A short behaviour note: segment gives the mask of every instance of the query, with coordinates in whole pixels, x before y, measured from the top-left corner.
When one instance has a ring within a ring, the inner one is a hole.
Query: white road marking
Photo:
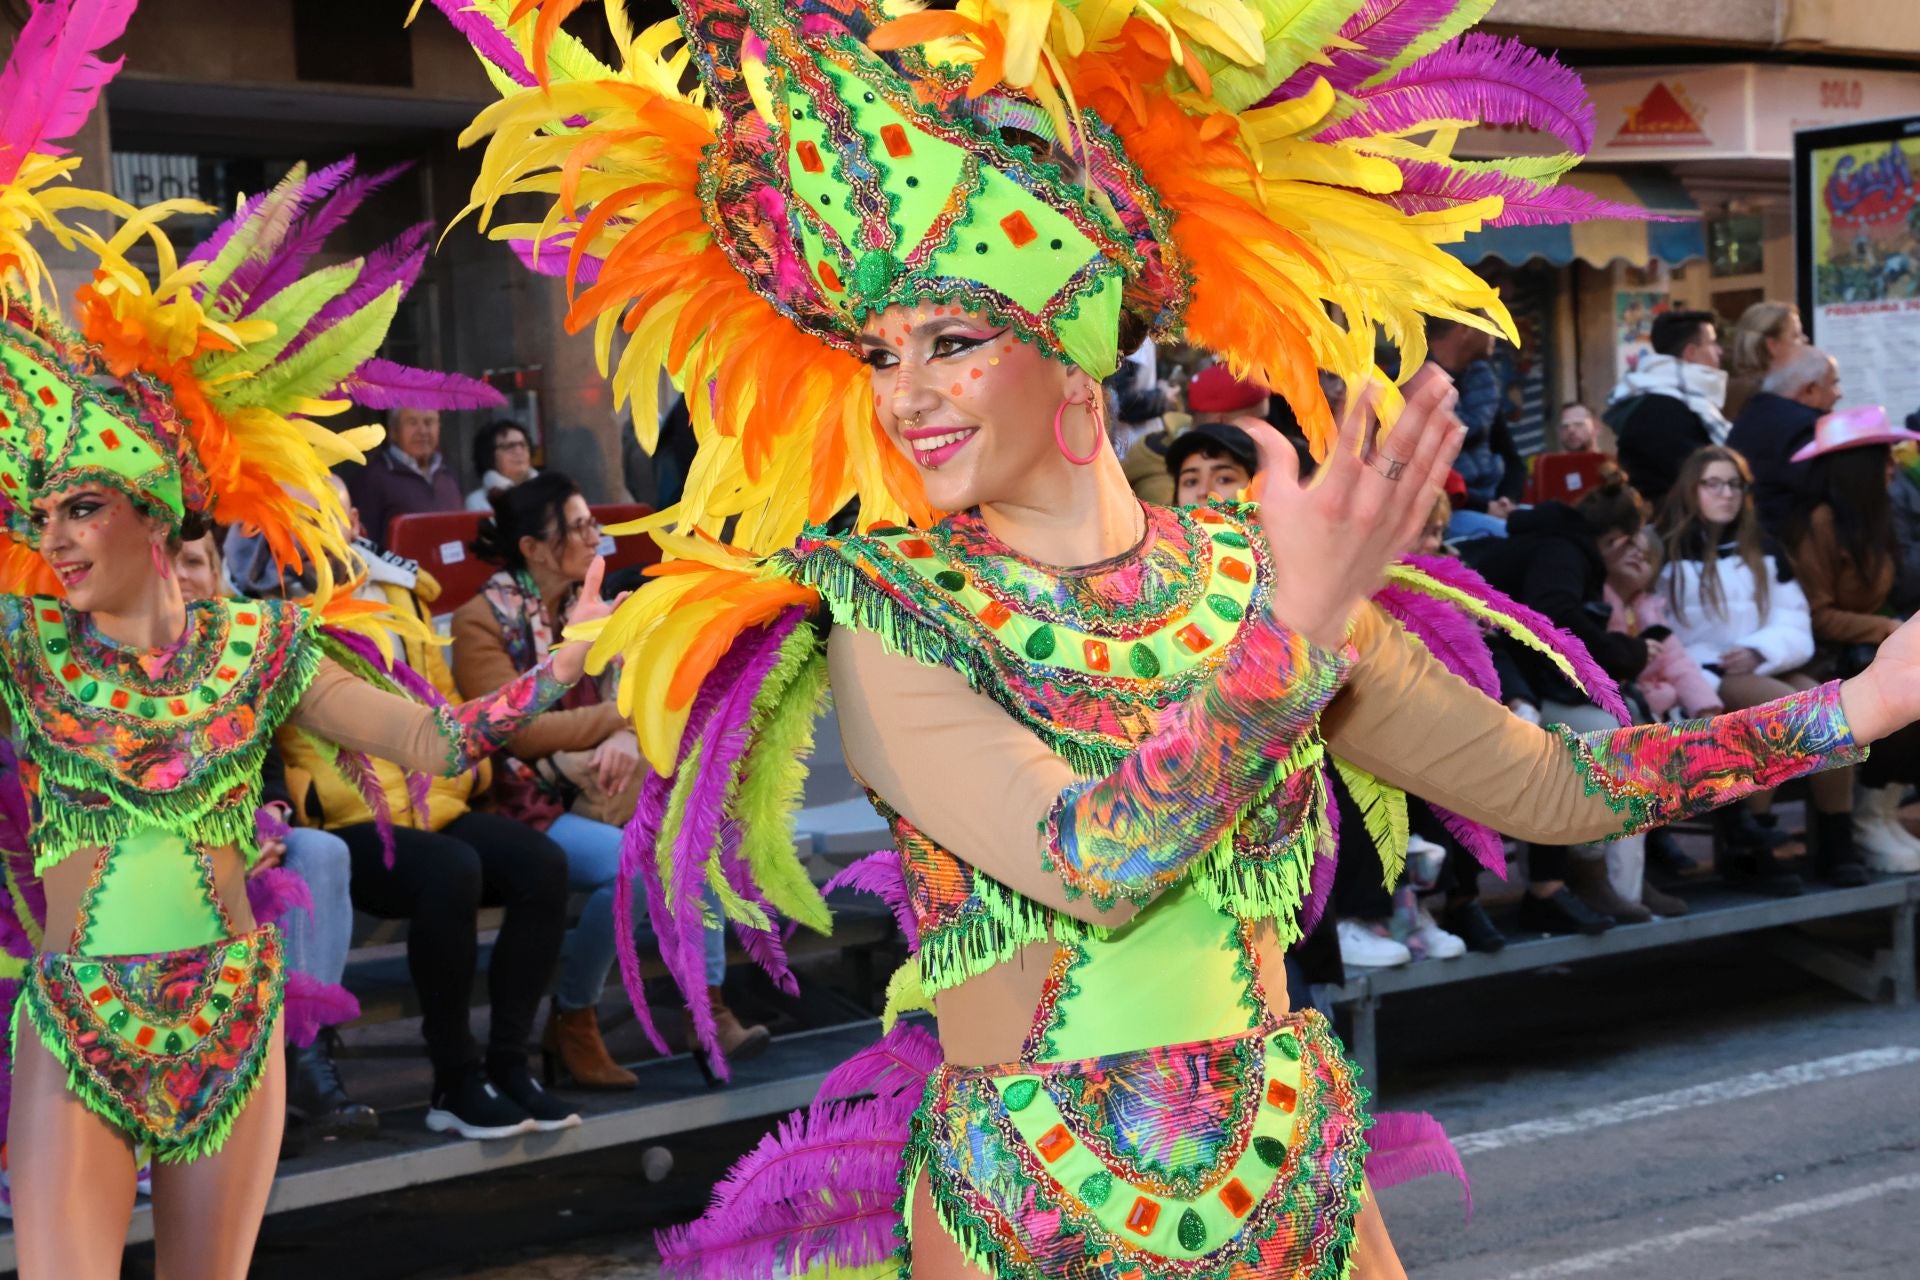
[[[1920,1047],[1889,1046],[1819,1059],[1571,1112],[1566,1114],[1466,1134],[1454,1139],[1455,1147],[1463,1157],[1564,1136],[1693,1108],[1920,1062]]]
[[[1667,1255],[1692,1245],[1730,1243],[1755,1233],[1799,1219],[1852,1206],[1895,1193],[1920,1190],[1920,1172],[1895,1177],[1745,1215],[1716,1224],[1683,1230],[1511,1273],[1502,1280],[1556,1280],[1597,1271],[1609,1271],[1652,1256]]]

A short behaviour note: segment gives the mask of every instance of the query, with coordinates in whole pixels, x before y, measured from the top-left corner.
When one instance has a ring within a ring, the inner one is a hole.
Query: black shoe
[[[1834,886],[1844,888],[1859,887],[1869,883],[1869,873],[1855,844],[1851,813],[1833,814],[1815,813],[1812,818],[1817,825],[1818,849],[1818,873],[1821,879]]]
[[[577,1111],[546,1091],[530,1072],[524,1053],[489,1054],[486,1074],[500,1093],[528,1115],[533,1129],[545,1132],[580,1126],[581,1118]]]
[[[1563,885],[1546,898],[1530,893],[1523,896],[1519,911],[1519,923],[1523,930],[1559,935],[1581,934],[1593,937],[1613,927],[1610,919],[1593,911]]]
[[[1471,899],[1445,910],[1441,923],[1445,930],[1462,938],[1470,950],[1477,952],[1494,953],[1503,949],[1508,940],[1494,924],[1478,901]]]
[[[323,1030],[312,1044],[305,1046],[289,1046],[287,1050],[288,1105],[290,1116],[304,1122],[316,1136],[371,1134],[378,1130],[378,1115],[370,1106],[353,1100],[344,1090],[333,1056],[337,1034],[329,1027]]]
[[[1764,826],[1744,803],[1736,802],[1713,811],[1711,816],[1715,835],[1716,858],[1725,855],[1740,856],[1769,854],[1789,839],[1785,831]]]
[[[498,1090],[478,1065],[474,1064],[464,1069],[449,1086],[437,1083],[426,1118],[426,1126],[434,1132],[454,1132],[469,1140],[489,1140],[510,1137],[535,1130],[535,1122],[527,1111]]]
[[[1661,827],[1648,831],[1645,836],[1645,849],[1647,865],[1671,876],[1685,876],[1698,870],[1700,863],[1681,850],[1670,828]]]

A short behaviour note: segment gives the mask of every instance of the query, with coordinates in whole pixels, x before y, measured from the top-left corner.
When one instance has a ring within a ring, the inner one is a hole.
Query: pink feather
[[[238,315],[249,315],[302,276],[309,259],[322,248],[325,240],[368,196],[411,167],[406,162],[372,174],[354,175],[355,159],[351,156],[315,174],[300,195],[300,204],[311,210],[261,256],[238,267],[222,294],[241,300]]]
[[[249,876],[246,882],[247,895],[255,920],[261,924],[277,923],[291,911],[297,909],[312,912],[312,900],[308,884],[298,873],[283,867],[269,867]]]
[[[1303,936],[1312,932],[1318,925],[1329,900],[1337,870],[1340,846],[1341,816],[1338,804],[1334,801],[1330,766],[1322,766],[1321,789],[1326,799],[1322,807],[1324,827],[1323,837],[1315,849],[1309,876],[1309,887],[1300,911],[1300,928]]]
[[[799,996],[798,982],[789,965],[784,936],[777,926],[772,929],[758,929],[739,921],[732,921],[732,929],[749,959],[764,971],[777,988],[789,996]],[[766,912],[771,920],[776,913],[753,880],[751,868],[739,854],[740,834],[738,824],[729,822],[723,835],[721,850],[722,869],[732,890]]]
[[[528,239],[510,239],[509,245],[527,268],[539,274],[558,277],[566,276],[570,261],[570,249],[567,242],[557,237],[538,242]],[[576,286],[585,287],[596,283],[605,260],[586,253],[582,258],[574,278]]]
[[[1327,142],[1379,133],[1398,134],[1438,120],[1470,120],[1486,124],[1525,124],[1547,131],[1581,155],[1591,148],[1594,132],[1594,107],[1577,75],[1553,59],[1517,41],[1473,31],[1438,48],[1376,86],[1353,90],[1360,109],[1316,135],[1318,141]]]
[[[352,287],[324,306],[282,353],[281,360],[289,359],[322,332],[372,303],[397,284],[404,293],[412,287],[425,263],[434,224],[427,222],[410,227],[392,241],[368,254],[364,266]]]
[[[359,366],[342,386],[342,393],[364,408],[387,409],[403,407],[448,410],[496,408],[505,404],[505,397],[489,384],[463,375],[411,368],[375,356]]]
[[[286,977],[284,1011],[286,1039],[290,1044],[304,1046],[313,1043],[322,1028],[346,1023],[360,1017],[361,1007],[356,997],[339,985],[322,982],[305,973],[289,970]]]
[[[1398,161],[1404,178],[1400,190],[1379,198],[1410,215],[1454,207],[1497,195],[1504,201],[1501,215],[1489,221],[1488,226],[1537,225],[1601,219],[1681,221],[1686,215],[1657,213],[1644,207],[1607,200],[1575,187],[1547,185],[1515,177],[1493,170],[1470,170],[1433,162]]]
[[[906,938],[909,952],[918,952],[919,933],[901,863],[901,857],[895,850],[881,850],[863,857],[843,869],[826,882],[822,889],[823,896],[843,887],[872,894],[881,898],[893,912],[896,921]]]
[[[1499,684],[1488,642],[1477,620],[1452,604],[1419,591],[1389,583],[1373,595],[1374,602],[1422,644],[1447,669],[1484,694],[1499,701]]]
[[[367,804],[381,841],[384,865],[390,870],[394,864],[395,851],[391,810],[383,787],[370,758],[361,752],[333,744],[328,744],[331,748],[331,762],[342,778],[355,788]]]
[[[866,1095],[881,1097],[913,1096],[917,1100],[925,1090],[926,1082],[943,1059],[939,1041],[922,1026],[902,1021],[875,1044],[861,1051],[828,1073],[817,1091],[814,1104]]]
[[[1483,824],[1438,805],[1427,802],[1429,808],[1447,830],[1475,859],[1481,866],[1505,880],[1507,873],[1505,845],[1499,833]]]
[[[531,87],[537,80],[512,40],[487,16],[470,8],[466,0],[432,0],[435,7],[441,11],[456,30],[469,41],[477,54],[506,74],[518,84]]]
[[[652,860],[653,842],[664,814],[668,789],[666,781],[650,770],[642,788],[638,810],[623,831],[619,871],[615,879],[612,912],[615,923],[616,957],[629,1002],[640,1026],[654,1050],[665,1057],[671,1051],[652,1018],[640,970],[635,928],[638,919],[634,902],[634,884],[645,884],[649,917],[657,922],[664,917],[664,900],[657,894],[657,877],[641,869]]]
[[[1431,1114],[1410,1112],[1377,1112],[1368,1135],[1370,1153],[1364,1162],[1367,1178],[1375,1189],[1393,1186],[1430,1174],[1447,1173],[1461,1184],[1467,1218],[1472,1214],[1471,1185],[1459,1155],[1440,1124]]]
[[[65,149],[55,144],[80,130],[92,111],[103,88],[121,68],[125,59],[106,62],[96,56],[99,50],[121,37],[136,7],[136,0],[53,0],[34,4],[0,76],[0,183],[12,182],[31,153],[62,155]]]

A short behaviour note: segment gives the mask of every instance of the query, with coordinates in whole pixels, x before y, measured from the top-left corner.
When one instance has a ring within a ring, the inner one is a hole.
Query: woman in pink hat
[[[1816,425],[1813,441],[1793,455],[1792,462],[1811,462],[1806,492],[1791,524],[1795,567],[1809,605],[1818,651],[1812,669],[1823,676],[1846,675],[1862,668],[1901,621],[1884,612],[1895,578],[1896,550],[1888,486],[1892,472],[1891,445],[1902,440],[1920,440],[1920,435],[1893,426],[1881,406],[1863,406],[1823,416]],[[1855,843],[1865,862],[1828,859],[1826,878],[1843,885],[1864,883],[1866,867],[1885,872],[1920,872],[1920,843],[1897,820],[1898,801],[1906,786],[1920,779],[1920,732],[1908,728],[1883,741],[1859,769],[1854,828]]]

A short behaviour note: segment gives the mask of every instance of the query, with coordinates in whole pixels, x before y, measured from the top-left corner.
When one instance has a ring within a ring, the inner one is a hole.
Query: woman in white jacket
[[[1718,445],[1700,448],[1685,461],[1661,511],[1660,528],[1667,556],[1657,587],[1667,600],[1673,632],[1709,676],[1718,680],[1721,700],[1729,711],[1749,707],[1820,683],[1804,669],[1816,653],[1809,606],[1786,555],[1761,530],[1751,495],[1752,477],[1747,461],[1735,450]],[[1839,769],[1812,780],[1813,819],[1823,862],[1831,866],[1850,862],[1857,827],[1864,846],[1891,838],[1881,825],[1898,826],[1872,807],[1854,818],[1852,769]]]

